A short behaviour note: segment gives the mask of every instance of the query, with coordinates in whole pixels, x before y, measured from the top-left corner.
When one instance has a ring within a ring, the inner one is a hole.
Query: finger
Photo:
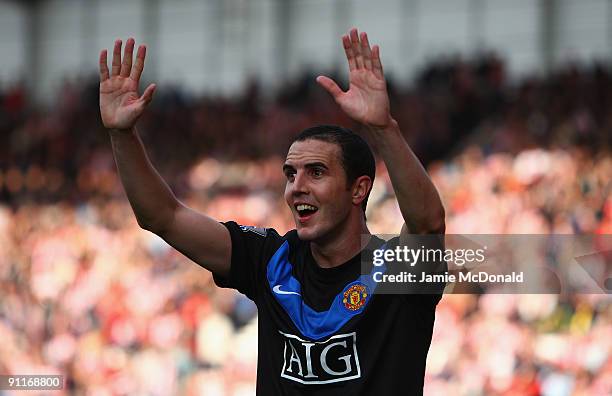
[[[355,56],[352,50],[351,40],[350,39],[348,35],[343,35],[342,37],[342,41],[349,67],[349,71],[352,71],[356,69],[356,61]]]
[[[330,93],[335,100],[337,100],[343,93],[343,92],[335,82],[331,79],[325,76],[319,76],[316,80],[320,85]]]
[[[126,43],[126,46],[124,50],[123,62],[122,60],[120,75],[123,77],[129,77],[132,66],[132,60],[134,44],[135,42],[133,38],[129,38]]]
[[[363,32],[362,31],[360,39],[361,45],[361,52],[363,56],[364,64],[365,68],[368,70],[372,70],[372,58],[370,46],[367,35],[367,33]]]
[[[362,57],[359,41],[358,32],[356,28],[352,28],[350,32],[351,46],[354,56],[355,54],[356,67],[357,69],[361,69],[365,67],[364,66],[363,55]]]
[[[138,48],[137,53],[136,60],[130,74],[130,78],[138,83],[144,68],[144,64],[146,55],[146,46],[141,44]]]
[[[374,45],[372,48],[372,69],[375,75],[379,78],[383,79],[384,77],[383,69],[382,64],[380,58],[380,49],[378,45]]]
[[[99,61],[100,78],[100,82],[103,82],[109,78],[109,70],[107,64],[107,50],[105,49],[100,52]]]
[[[155,93],[156,85],[154,84],[150,84],[145,90],[142,95],[139,99],[141,101],[146,105],[146,104],[150,103],[153,97],[154,91]]]
[[[113,52],[112,64],[111,75],[115,76],[119,75],[121,66],[121,53],[122,41],[119,39],[115,41]]]

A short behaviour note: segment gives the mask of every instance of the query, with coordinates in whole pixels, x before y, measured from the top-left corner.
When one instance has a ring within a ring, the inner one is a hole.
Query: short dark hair
[[[303,141],[310,139],[318,140],[336,144],[340,147],[341,155],[341,163],[347,177],[348,187],[359,177],[363,175],[369,176],[373,185],[376,167],[373,153],[369,145],[361,136],[346,128],[333,125],[320,125],[304,129],[292,142]],[[371,187],[362,203],[362,208],[365,214],[367,203],[371,189]]]

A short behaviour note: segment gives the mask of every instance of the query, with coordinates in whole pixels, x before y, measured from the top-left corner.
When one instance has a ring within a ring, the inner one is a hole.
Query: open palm
[[[364,31],[360,35],[356,29],[351,29],[348,35],[343,35],[342,40],[349,66],[349,91],[343,92],[333,80],[324,76],[319,76],[316,81],[327,90],[346,114],[355,120],[365,125],[373,127],[385,127],[391,120],[388,95],[380,57],[380,48],[376,45],[370,48],[367,35]]]
[[[142,95],[138,96],[138,84],[143,70],[146,53],[146,48],[143,44],[138,48],[136,60],[132,66],[132,58],[134,46],[134,40],[130,38],[126,44],[123,60],[121,58],[121,40],[116,40],[113,51],[112,68],[110,74],[107,64],[107,51],[103,50],[100,54],[100,109],[102,121],[105,127],[111,129],[131,129],[143,112],[147,104],[151,101],[155,88],[154,84],[149,85]]]

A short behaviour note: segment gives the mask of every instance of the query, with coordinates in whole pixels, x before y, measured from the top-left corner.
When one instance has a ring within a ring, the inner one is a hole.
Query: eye
[[[313,168],[311,171],[312,176],[316,178],[323,176],[324,172],[323,173],[323,169],[319,168]]]
[[[291,170],[286,170],[284,173],[288,181],[293,181],[293,180],[295,177],[295,171]]]

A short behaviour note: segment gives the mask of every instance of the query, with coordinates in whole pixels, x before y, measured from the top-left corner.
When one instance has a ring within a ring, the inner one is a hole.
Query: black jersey
[[[232,244],[231,267],[229,277],[213,276],[218,286],[236,288],[255,302],[258,308],[258,349],[257,394],[263,395],[422,395],[427,352],[431,342],[435,311],[440,295],[395,295],[373,294],[372,286],[361,275],[361,260],[359,255],[339,266],[332,268],[320,268],[312,257],[309,243],[299,240],[295,229],[281,237],[275,230],[242,226],[229,221],[226,225],[230,233]],[[362,254],[369,254],[386,242],[374,236]],[[389,246],[398,242],[396,238],[388,242]]]

